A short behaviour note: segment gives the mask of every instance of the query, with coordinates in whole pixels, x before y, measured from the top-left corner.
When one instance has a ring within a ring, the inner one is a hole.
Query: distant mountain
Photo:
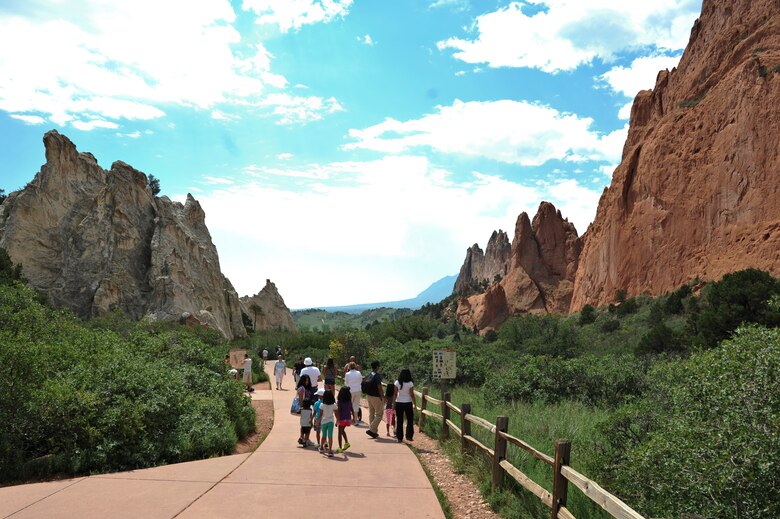
[[[378,308],[391,308],[396,309],[401,308],[418,309],[428,303],[437,303],[452,294],[457,275],[452,275],[443,278],[435,282],[422,292],[418,294],[415,298],[397,301],[361,304],[343,306],[323,307],[320,309],[330,312],[344,312],[352,314],[359,314],[367,310]]]

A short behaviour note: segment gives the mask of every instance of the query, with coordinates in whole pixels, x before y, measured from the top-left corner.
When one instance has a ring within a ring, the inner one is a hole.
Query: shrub
[[[98,327],[87,327],[71,314],[42,305],[33,288],[18,283],[0,287],[0,394],[0,481],[10,481],[56,473],[73,474],[131,469],[228,453],[234,448],[236,439],[254,428],[254,411],[248,399],[243,396],[241,384],[227,377],[223,359],[224,349],[204,342],[197,331],[180,327],[139,325],[119,333]]]
[[[595,322],[597,316],[595,308],[591,304],[586,304],[582,309],[580,313],[579,321],[578,321],[580,325],[586,325]]]
[[[732,338],[715,349],[694,355],[685,362],[659,364],[651,376],[651,387],[645,397],[623,408],[603,425],[602,432],[607,440],[603,456],[592,468],[597,477],[648,517],[678,517],[682,514],[695,513],[707,517],[780,517],[780,473],[776,462],[780,457],[780,437],[776,434],[780,422],[780,330],[751,325],[737,330]]]
[[[615,331],[620,328],[620,322],[616,319],[606,319],[601,322],[600,328],[602,332],[610,333]]]
[[[696,341],[699,346],[711,348],[726,338],[742,323],[755,323],[771,326],[780,325],[780,312],[770,306],[769,301],[775,295],[780,293],[780,282],[767,273],[756,269],[748,269],[725,275],[720,281],[707,286],[703,292],[699,313],[692,314],[689,320],[690,329],[697,333]]]

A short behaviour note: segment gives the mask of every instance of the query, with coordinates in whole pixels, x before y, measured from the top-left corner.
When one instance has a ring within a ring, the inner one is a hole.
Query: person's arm
[[[376,384],[377,389],[378,393],[380,396],[384,394],[383,389],[381,383],[381,378]]]
[[[395,405],[399,391],[398,387],[396,386],[394,386],[394,391],[392,399],[392,405],[394,409],[395,407]]]
[[[414,387],[413,386],[409,388],[412,404],[413,402],[413,408],[414,410],[417,406],[416,401],[416,396],[414,391]]]

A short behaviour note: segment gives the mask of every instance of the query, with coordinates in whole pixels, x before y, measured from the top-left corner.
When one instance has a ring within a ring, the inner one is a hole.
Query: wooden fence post
[[[467,403],[463,403],[461,407],[461,429],[462,433],[461,438],[461,452],[466,453],[469,447],[469,443],[466,436],[471,436],[471,422],[466,420],[466,416],[471,413],[471,406]]]
[[[506,439],[501,436],[500,432],[508,432],[508,416],[500,416],[496,418],[495,447],[495,454],[492,460],[492,487],[494,490],[498,488],[503,484],[504,476],[504,469],[500,466],[500,462],[506,458],[507,443]]]
[[[561,474],[561,467],[570,463],[571,442],[568,440],[557,440],[555,443],[555,449],[553,471],[552,518],[557,519],[560,508],[566,506],[567,502],[568,480]]]
[[[421,396],[419,423],[418,426],[421,432],[422,432],[425,420],[425,416],[424,411],[427,407],[427,402],[426,398],[429,391],[429,387],[424,387],[423,386]]]
[[[449,439],[449,427],[447,421],[450,417],[450,409],[448,405],[450,398],[450,393],[445,393],[443,396],[443,400],[441,405],[442,417],[442,421],[441,440],[445,440]]]

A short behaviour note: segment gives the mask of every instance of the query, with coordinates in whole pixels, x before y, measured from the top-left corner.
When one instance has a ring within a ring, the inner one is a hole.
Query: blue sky
[[[702,0],[657,1],[613,0],[530,0],[523,2],[460,0],[182,0],[118,2],[95,0],[10,1],[0,3],[0,187],[10,192],[29,182],[45,160],[40,137],[52,127],[70,137],[81,151],[91,151],[104,168],[119,159],[161,179],[162,194],[181,201],[189,191],[202,203],[224,272],[242,295],[256,293],[270,277],[292,309],[410,298],[441,277],[458,272],[467,248],[476,241],[483,247],[493,229],[513,230],[519,212],[533,213],[541,200],[552,201],[582,234],[595,215],[598,199],[621,155],[633,95],[653,86],[659,70],[677,65]]]

